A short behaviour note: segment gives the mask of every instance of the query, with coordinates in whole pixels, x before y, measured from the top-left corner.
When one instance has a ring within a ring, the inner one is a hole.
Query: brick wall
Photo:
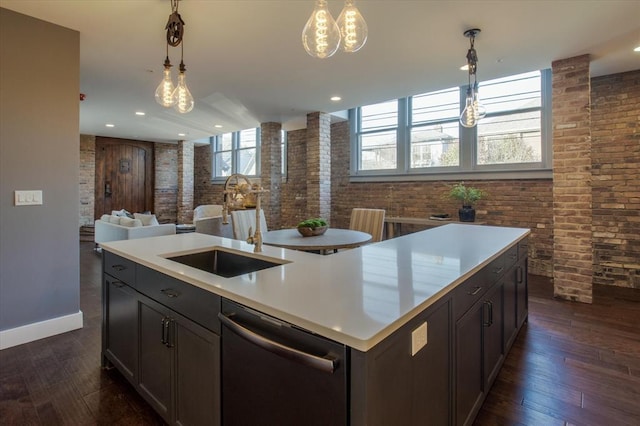
[[[95,136],[87,135],[80,135],[80,159],[79,182],[79,192],[80,206],[79,213],[80,219],[79,226],[89,225],[93,225],[94,221],[95,201]]]
[[[280,200],[281,204],[281,227],[292,227],[301,221],[307,218],[307,180],[306,129],[287,132],[287,174],[286,181],[281,184],[282,191]]]
[[[177,219],[178,176],[178,147],[174,144],[155,143],[154,146],[155,168],[154,210],[159,222],[164,223],[176,223]]]
[[[261,178],[260,183],[263,188],[269,191],[262,195],[262,207],[265,212],[265,217],[269,217],[268,226],[272,229],[276,229],[281,227],[281,205],[280,201],[282,180],[281,176],[282,164],[282,140],[281,131],[282,127],[281,123],[276,123],[270,122],[261,124]]]
[[[211,149],[209,145],[195,147],[194,154],[194,206],[209,204],[223,204],[223,189],[222,185],[213,185],[211,182],[212,172],[211,168],[212,166]]]
[[[190,141],[179,141],[177,152],[177,165],[178,169],[177,182],[177,222],[181,224],[193,222],[194,197],[194,142]]]
[[[594,274],[593,283],[626,287],[640,288],[640,70],[596,78],[591,81],[592,89],[592,157]]]
[[[554,296],[588,303],[592,301],[593,256],[592,251],[591,138],[590,85],[589,54],[552,62],[553,148],[554,258]]]

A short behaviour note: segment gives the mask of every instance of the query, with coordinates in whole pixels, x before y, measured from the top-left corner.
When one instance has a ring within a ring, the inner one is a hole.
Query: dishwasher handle
[[[264,337],[252,331],[241,325],[222,313],[219,313],[218,316],[222,323],[235,333],[246,340],[268,351],[303,365],[326,372],[333,373],[337,367],[337,360],[328,357],[322,357],[304,352],[279,343]]]

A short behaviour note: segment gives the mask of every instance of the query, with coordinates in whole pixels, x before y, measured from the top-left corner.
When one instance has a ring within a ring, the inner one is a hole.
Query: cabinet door
[[[482,301],[477,303],[463,316],[456,323],[455,349],[456,359],[456,367],[455,380],[456,384],[455,413],[455,425],[471,424],[481,404],[483,397],[484,382],[482,372],[483,347],[482,343],[483,321],[485,305]]]
[[[135,384],[138,360],[137,354],[138,348],[137,330],[135,326],[137,322],[138,308],[136,292],[124,283],[108,275],[104,275],[104,300],[103,304],[104,314],[103,347],[103,355],[116,366],[119,370],[131,383]]]
[[[504,339],[505,351],[508,351],[511,347],[514,341],[518,331],[517,308],[518,286],[516,278],[517,272],[517,266],[514,266],[506,273],[503,279],[504,291]]]
[[[483,311],[483,345],[484,391],[487,393],[498,374],[504,358],[503,321],[503,282],[501,279],[488,293],[482,307]]]
[[[175,416],[176,423],[182,425],[198,425],[217,426],[221,423],[220,374],[220,337],[188,320],[177,318],[172,322],[175,357],[175,385],[174,383],[176,405]]]
[[[519,329],[528,317],[528,289],[527,276],[528,272],[527,267],[527,258],[526,256],[520,259],[516,267],[516,277],[515,277],[517,288],[517,325]]]
[[[172,404],[171,391],[172,349],[169,342],[170,322],[170,311],[160,305],[148,300],[140,301],[139,309],[140,315],[139,319],[140,341],[139,352],[140,356],[139,383],[140,392],[145,399],[167,422],[171,423]]]

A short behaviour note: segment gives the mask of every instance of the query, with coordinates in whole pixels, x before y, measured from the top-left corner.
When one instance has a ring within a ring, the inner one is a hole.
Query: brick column
[[[177,209],[177,223],[191,223],[193,219],[194,185],[194,143],[189,141],[178,141],[178,186]]]
[[[89,225],[94,225],[95,208],[95,136],[87,135],[80,135],[80,168],[79,172],[80,216],[80,226]]]
[[[331,216],[331,119],[328,113],[315,112],[307,115],[307,191],[307,217],[324,217],[330,224]]]
[[[554,231],[554,295],[560,298],[587,303],[592,303],[593,263],[592,237],[591,140],[590,82],[589,54],[577,57],[552,62],[553,80],[552,84],[553,114],[553,201]]]
[[[262,204],[269,229],[280,229],[282,225],[281,222],[281,204],[280,200],[281,190],[282,168],[282,142],[281,131],[282,127],[281,123],[270,122],[261,124],[261,186],[270,192],[263,194],[262,199]]]

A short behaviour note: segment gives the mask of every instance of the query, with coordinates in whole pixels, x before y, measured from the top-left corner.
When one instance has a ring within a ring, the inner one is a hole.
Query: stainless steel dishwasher
[[[228,426],[341,425],[348,424],[347,398],[347,358],[348,350],[345,346],[228,300],[223,300],[222,311],[219,315],[222,325],[222,413],[223,425]]]

